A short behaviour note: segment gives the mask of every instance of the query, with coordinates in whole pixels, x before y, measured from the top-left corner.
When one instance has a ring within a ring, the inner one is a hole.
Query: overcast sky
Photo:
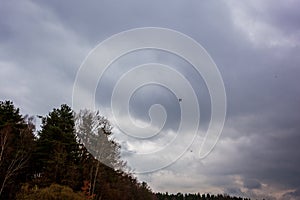
[[[166,64],[179,71],[191,84],[199,101],[201,117],[199,135],[182,157],[167,167],[150,173],[137,174],[140,181],[146,181],[154,191],[178,193],[176,192],[225,193],[254,198],[300,199],[300,88],[300,2],[295,0],[255,0],[243,1],[235,0],[147,1],[143,0],[115,1],[109,0],[85,3],[81,1],[28,1],[0,0],[0,100],[11,100],[20,108],[22,113],[33,115],[46,115],[49,111],[63,103],[72,104],[72,91],[77,71],[87,55],[95,46],[112,35],[132,28],[149,27],[160,27],[172,29],[186,34],[202,45],[210,55],[218,67],[224,82],[227,98],[227,117],[221,137],[213,151],[203,159],[197,158],[202,133],[207,129],[211,115],[210,98],[207,88],[202,78],[193,71],[193,67],[183,59],[170,53],[156,50],[141,50],[124,56],[113,63],[99,84],[96,91],[96,102],[102,112],[109,116],[112,89],[120,77],[133,66],[151,62]],[[132,118],[142,124],[149,122],[148,110],[152,104],[160,104],[166,108],[167,118],[165,126],[159,135],[148,140],[131,140],[119,130],[115,129],[115,137],[121,142],[124,157],[132,169],[160,165],[170,158],[175,158],[182,148],[177,144],[162,155],[153,154],[155,162],[149,157],[142,158],[134,156],[136,152],[149,152],[165,146],[175,137],[180,119],[180,102],[168,89],[157,85],[150,85],[141,88],[133,95],[129,106]],[[186,135],[181,138],[182,146],[190,143],[190,134],[188,130]],[[120,115],[124,122],[129,121],[128,116]],[[181,88],[180,83],[174,83],[174,87]],[[183,101],[190,97],[182,97]],[[153,125],[149,130],[157,128]]]

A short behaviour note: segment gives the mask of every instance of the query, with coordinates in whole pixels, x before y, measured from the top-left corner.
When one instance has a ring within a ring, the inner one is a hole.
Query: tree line
[[[76,114],[68,105],[64,104],[59,108],[55,108],[45,116],[38,116],[41,120],[41,126],[40,130],[36,131],[35,122],[35,117],[26,116],[21,115],[19,109],[14,106],[13,102],[9,101],[0,101],[0,199],[34,200],[41,199],[65,200],[72,199],[78,200],[89,199],[95,200],[132,199],[143,200],[152,199],[156,200],[175,199],[241,199],[239,198],[221,195],[180,194],[156,193],[152,192],[149,186],[144,182],[140,183],[132,174],[128,172],[126,164],[120,157],[120,145],[111,137],[112,133],[112,127],[108,120],[97,112],[87,110],[83,110]]]
[[[251,200],[248,198],[236,197],[232,197],[226,194],[220,194],[216,195],[207,193],[208,194],[202,194],[198,193],[192,194],[184,194],[180,193],[174,194],[168,194],[168,192],[164,193],[156,193],[156,196],[157,200]]]
[[[46,116],[38,116],[42,119],[41,129],[35,132],[34,117],[22,116],[18,108],[16,108],[11,101],[0,101],[0,108],[0,199],[153,199],[154,195],[146,183],[140,183],[132,174],[124,172],[125,163],[120,160],[120,146],[112,139],[108,137],[111,135],[111,126],[108,120],[100,116],[98,112],[93,112],[85,110],[76,115],[68,105],[63,105],[59,108],[55,108]],[[95,151],[92,155],[83,144],[89,143],[98,143],[101,142],[99,148],[90,149]],[[96,159],[100,154],[105,165]]]

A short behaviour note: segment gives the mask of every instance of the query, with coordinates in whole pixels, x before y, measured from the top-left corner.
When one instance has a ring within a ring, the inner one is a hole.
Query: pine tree
[[[42,129],[38,134],[37,147],[35,155],[37,171],[36,172],[45,187],[54,182],[60,184],[67,185],[74,189],[80,188],[80,184],[79,176],[77,172],[78,168],[79,156],[79,146],[76,139],[74,128],[74,117],[72,109],[68,106],[64,104],[58,109],[53,109],[46,117],[42,118]]]

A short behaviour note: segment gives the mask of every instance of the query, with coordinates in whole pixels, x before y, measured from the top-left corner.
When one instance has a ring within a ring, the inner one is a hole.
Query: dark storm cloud
[[[54,107],[62,103],[71,103],[72,86],[79,66],[89,51],[100,42],[113,34],[132,28],[148,26],[158,26],[175,29],[188,35],[204,46],[219,68],[223,78],[227,93],[228,107],[227,119],[222,136],[216,148],[206,159],[199,161],[196,154],[200,144],[197,139],[187,154],[170,167],[152,174],[142,175],[138,178],[149,181],[151,187],[158,191],[177,191],[181,189],[191,192],[225,192],[259,198],[271,193],[278,198],[295,199],[299,197],[300,177],[299,167],[300,115],[299,109],[300,95],[299,87],[300,61],[299,52],[300,36],[300,22],[299,1],[279,1],[275,3],[269,0],[248,2],[240,1],[192,1],[188,2],[178,1],[106,1],[86,3],[79,1],[30,1],[24,2],[0,1],[0,94],[1,99],[11,99],[28,114],[44,114]],[[109,95],[118,77],[129,68],[123,67],[153,61],[174,65],[189,79],[196,88],[205,127],[210,116],[210,102],[207,90],[200,77],[194,75],[194,71],[177,58],[162,53],[145,51],[128,57],[115,63],[104,80],[104,84],[99,84],[97,92],[98,103],[107,108],[110,103]],[[148,107],[155,103],[163,103],[169,112],[168,125],[169,137],[176,130],[179,118],[178,101],[164,89],[150,88],[136,92],[131,104],[131,111],[137,119],[148,121]],[[124,148],[131,150],[129,144],[123,143]],[[286,195],[280,197],[276,194],[280,191]],[[145,147],[151,147],[152,143],[147,143]]]
[[[200,75],[191,65],[184,60],[166,52],[155,50],[142,50],[144,51],[139,51],[128,54],[122,57],[112,64],[101,79],[98,85],[97,92],[97,103],[102,107],[106,107],[110,106],[113,89],[117,82],[124,73],[136,66],[146,63],[159,63],[174,67],[177,70],[190,82],[199,100],[199,104],[201,111],[201,121],[200,126],[206,128],[210,117],[210,101],[208,92],[205,84]],[[164,106],[168,116],[165,128],[175,130],[178,128],[180,120],[180,115],[179,98],[184,101],[188,101],[188,97],[177,97],[167,88],[160,86],[150,84],[138,89],[133,95],[130,102],[130,112],[134,117],[145,121],[149,121],[148,111],[153,104],[160,104]],[[173,77],[164,77],[172,80],[173,85],[178,85],[177,80]]]
[[[51,2],[45,1],[40,1],[37,3],[51,10],[61,19],[65,25],[84,37],[90,40],[92,45],[103,40],[104,38],[108,37],[112,34],[132,28],[148,26],[164,26],[168,24],[171,26],[178,26],[174,21],[174,17],[184,14],[185,6],[184,2],[178,1],[166,2],[159,2],[159,6],[152,2],[144,2],[133,0],[128,2],[110,1],[107,0],[99,2],[95,2],[88,4],[83,3],[79,1],[55,1]],[[69,9],[71,5],[73,9]],[[171,14],[168,10],[172,10]]]
[[[262,187],[260,182],[257,181],[252,179],[248,179],[244,180],[244,184],[243,182],[245,188],[252,189],[260,189]]]

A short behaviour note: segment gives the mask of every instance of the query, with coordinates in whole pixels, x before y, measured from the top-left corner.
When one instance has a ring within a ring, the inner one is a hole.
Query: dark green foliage
[[[76,139],[74,128],[74,119],[73,112],[70,107],[66,105],[62,105],[60,109],[55,109],[51,112],[46,117],[42,118],[42,130],[38,133],[39,139],[38,137],[36,151],[34,155],[34,159],[36,162],[36,171],[35,173],[39,175],[44,185],[44,186],[48,186],[52,183],[55,183],[67,185],[74,189],[78,189],[81,183],[78,177],[79,146]]]
[[[10,101],[0,101],[0,129],[2,129],[6,126],[11,126],[15,128],[19,127],[17,126],[22,126],[23,119],[19,112],[19,109],[14,107],[13,103]]]

